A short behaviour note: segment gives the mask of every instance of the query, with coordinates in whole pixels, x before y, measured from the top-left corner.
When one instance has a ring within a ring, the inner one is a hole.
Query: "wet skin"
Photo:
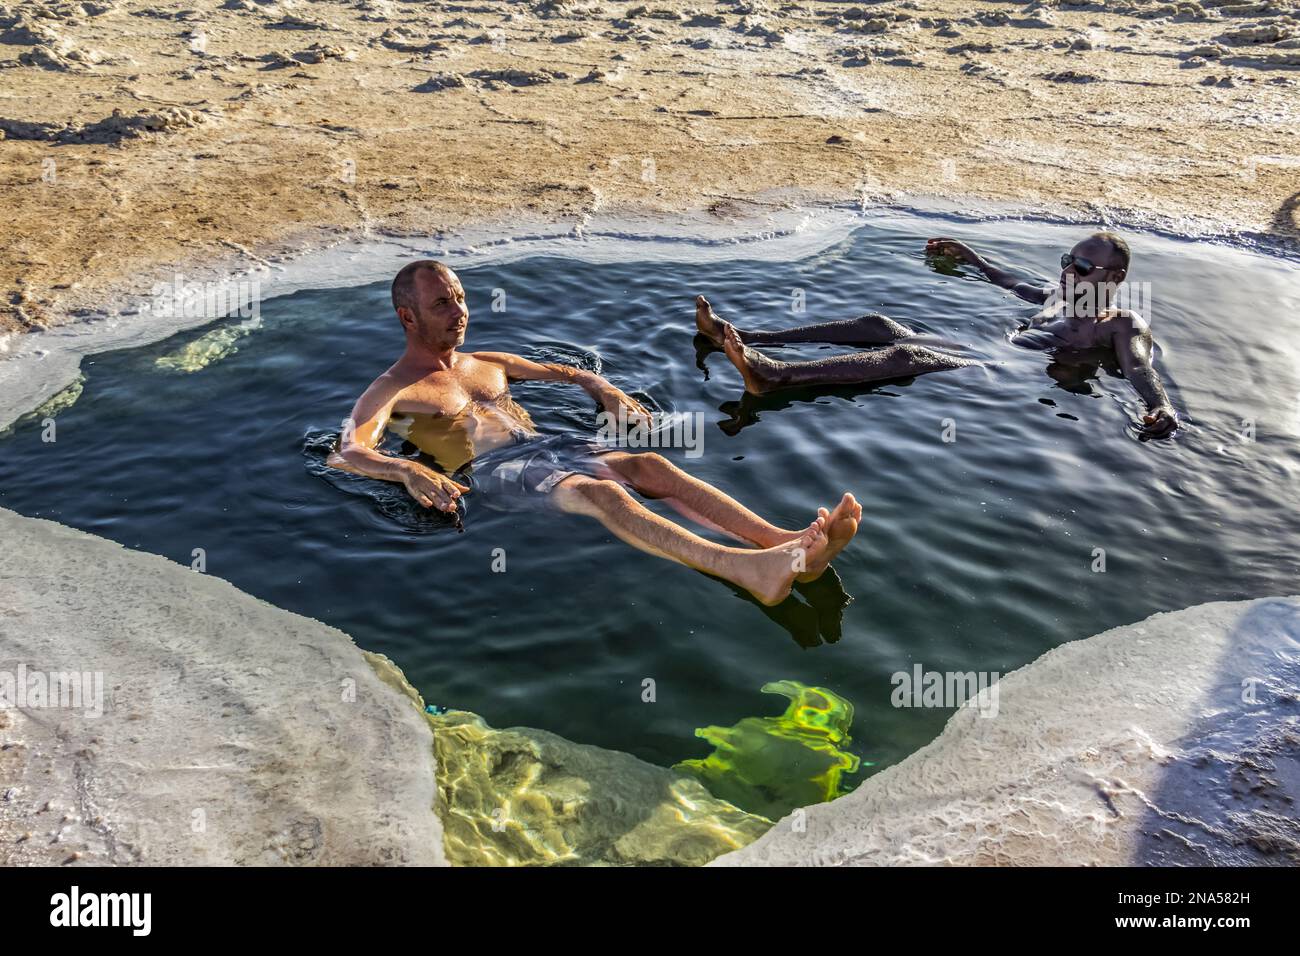
[[[377,479],[398,482],[423,506],[455,513],[458,499],[470,490],[422,462],[383,454],[377,447],[394,416],[417,417],[425,421],[453,420],[475,456],[536,432],[526,412],[509,397],[510,381],[570,382],[581,387],[613,415],[623,410],[632,422],[649,416],[645,408],[599,375],[567,366],[535,362],[510,353],[457,351],[464,342],[469,316],[463,288],[453,271],[422,270],[415,274],[415,306],[396,309],[407,338],[406,352],[357,400],[337,450],[328,460],[331,466]],[[597,477],[574,474],[557,483],[548,500],[563,511],[594,517],[619,538],[639,549],[732,582],[769,607],[785,600],[795,582],[816,580],[856,533],[862,508],[847,491],[833,509],[820,508],[807,526],[796,531],[775,526],[710,485],[692,477],[658,454],[611,451],[597,458]],[[745,547],[720,546],[651,511],[628,493],[628,487],[648,498],[661,500],[695,524],[730,536]]]
[[[1109,308],[1109,293],[1127,274],[1115,249],[1106,239],[1090,237],[1072,247],[1071,253],[1096,265],[1085,274],[1076,263],[1064,268],[1056,286],[1026,279],[992,264],[964,243],[944,237],[927,240],[926,255],[954,259],[977,267],[990,281],[1043,308],[1012,340],[1024,347],[1053,350],[1057,364],[1079,364],[1096,370],[1099,355],[1112,358],[1147,406],[1138,433],[1143,440],[1168,437],[1179,425],[1153,362],[1153,341],[1146,321],[1133,311]],[[871,314],[852,319],[771,331],[743,330],[718,317],[703,295],[696,298],[696,329],[712,346],[723,349],[744,378],[747,392],[757,395],[798,386],[831,386],[884,381],[962,367],[975,363],[951,352],[951,343],[936,342],[883,315]],[[785,344],[811,342],[873,348],[869,351],[799,362],[776,360],[750,347],[757,344]],[[1068,289],[1076,297],[1072,305],[1064,302]]]
[[[1110,307],[1110,292],[1127,277],[1122,258],[1108,240],[1091,235],[1071,248],[1071,256],[1088,260],[1096,266],[1085,273],[1077,263],[1063,268],[1055,287],[1026,278],[992,264],[964,243],[944,237],[927,241],[926,254],[950,257],[977,267],[987,279],[1025,300],[1045,307],[1030,320],[1030,325],[1016,334],[1012,340],[1026,347],[1051,349],[1059,363],[1097,366],[1096,354],[1112,358],[1147,407],[1138,432],[1143,439],[1167,438],[1178,428],[1178,420],[1153,363],[1153,341],[1147,321],[1135,312]],[[1072,290],[1076,298],[1073,309],[1065,298]]]

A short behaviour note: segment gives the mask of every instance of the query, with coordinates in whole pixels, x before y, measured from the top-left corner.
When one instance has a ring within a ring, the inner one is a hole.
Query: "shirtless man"
[[[856,533],[862,509],[848,492],[831,512],[822,507],[806,529],[790,530],[774,526],[717,489],[685,473],[657,453],[627,453],[566,435],[540,436],[526,411],[510,398],[509,381],[570,382],[582,388],[613,415],[648,416],[645,408],[599,375],[564,365],[534,362],[507,352],[458,352],[465,339],[468,317],[463,287],[451,268],[430,260],[411,263],[399,272],[392,286],[393,304],[406,336],[405,353],[357,400],[337,449],[327,461],[331,466],[377,479],[401,483],[420,505],[453,513],[469,485],[450,476],[465,476],[494,508],[523,499],[543,500],[566,512],[592,516],[622,540],[642,550],[732,582],[767,606],[782,602],[795,582],[817,579]],[[744,543],[745,547],[722,546],[654,513],[629,494],[628,487],[647,498],[660,499],[688,519]],[[433,458],[438,467],[377,450],[386,430],[397,432]]]
[[[1125,240],[1111,233],[1097,233],[1076,244],[1061,260],[1062,270],[1058,283],[1037,283],[991,264],[964,243],[946,237],[927,240],[926,254],[952,257],[978,268],[990,281],[1043,308],[1012,339],[1024,347],[1053,350],[1059,357],[1086,360],[1090,354],[1112,356],[1147,407],[1138,432],[1145,439],[1168,437],[1179,423],[1152,362],[1152,340],[1146,320],[1134,312],[1112,307],[1114,292],[1126,276],[1131,254]],[[926,338],[880,314],[869,314],[855,319],[767,332],[741,330],[719,318],[702,295],[696,301],[698,331],[725,352],[743,376],[747,390],[756,395],[791,386],[855,384],[904,377],[971,364],[968,360],[918,344]],[[882,349],[803,362],[781,362],[748,347],[754,344],[781,343],[814,342],[853,346],[880,345]]]

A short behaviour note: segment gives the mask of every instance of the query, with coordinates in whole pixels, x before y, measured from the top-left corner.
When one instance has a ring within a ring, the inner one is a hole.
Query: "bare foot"
[[[723,345],[725,329],[730,328],[730,324],[720,318],[714,313],[708,300],[699,294],[696,298],[696,322],[699,333],[709,340],[715,347],[721,349]]]
[[[780,375],[780,367],[778,363],[747,347],[742,343],[734,327],[724,323],[723,346],[726,354],[742,375],[747,391],[754,395],[760,395],[779,387]]]
[[[828,543],[827,535],[819,522],[813,522],[800,539],[760,551],[742,553],[738,555],[732,580],[747,590],[764,605],[771,606],[779,603],[789,595],[796,576],[803,573],[819,560]]]
[[[862,507],[851,494],[846,492],[834,510],[825,517],[825,524],[828,542],[826,547],[815,560],[808,560],[806,572],[798,575],[797,580],[801,582],[808,582],[816,579],[822,575],[833,560],[848,544],[856,534],[862,513]],[[819,513],[824,513],[826,509],[819,509]]]

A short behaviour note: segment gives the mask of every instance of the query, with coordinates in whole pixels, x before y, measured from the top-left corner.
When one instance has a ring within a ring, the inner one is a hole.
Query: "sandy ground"
[[[361,231],[437,234],[476,222],[528,215],[578,227],[594,212],[709,207],[724,219],[769,190],[843,201],[908,193],[992,198],[1030,205],[1065,203],[1094,217],[1139,214],[1177,224],[1187,217],[1297,242],[1300,215],[1300,5],[1270,1],[1229,5],[1124,0],[1080,6],[1069,0],[1034,5],[948,0],[780,3],[749,0],[713,3],[473,2],[195,0],[185,4],[90,0],[0,6],[0,192],[6,230],[0,265],[0,332],[52,324],[104,307],[118,292],[143,292],[187,261],[282,254],[321,238]]]

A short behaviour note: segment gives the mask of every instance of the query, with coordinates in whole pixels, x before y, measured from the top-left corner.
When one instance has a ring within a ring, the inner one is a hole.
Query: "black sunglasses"
[[[1095,269],[1104,269],[1104,267],[1098,265],[1085,258],[1076,256],[1071,253],[1063,253],[1060,260],[1062,269],[1066,269],[1073,265],[1080,276],[1086,276]]]

